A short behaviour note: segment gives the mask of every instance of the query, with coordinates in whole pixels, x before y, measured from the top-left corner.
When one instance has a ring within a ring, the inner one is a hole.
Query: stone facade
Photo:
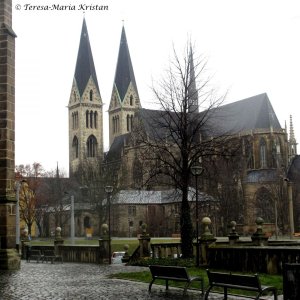
[[[12,1],[4,0],[0,4],[0,92],[0,269],[16,269],[20,268],[20,259],[16,251],[16,226],[15,209],[16,201],[14,180],[15,152],[15,38],[16,36],[12,29]]]

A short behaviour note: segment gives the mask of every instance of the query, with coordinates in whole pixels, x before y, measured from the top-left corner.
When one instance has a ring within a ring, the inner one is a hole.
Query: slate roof
[[[124,145],[126,144],[130,136],[129,132],[125,134],[121,135],[114,138],[113,142],[110,147],[110,148],[105,157],[105,160],[110,161],[121,159],[121,155],[123,150]]]
[[[132,64],[129,51],[126,35],[124,25],[122,28],[121,38],[120,42],[118,58],[114,82],[118,91],[121,101],[123,101],[129,85],[131,81],[138,95],[138,91],[136,83]]]
[[[79,91],[81,97],[91,76],[97,88],[99,93],[100,93],[94,64],[93,57],[88,34],[87,27],[85,19],[83,21],[81,34],[79,47],[75,71],[75,75],[74,75]]]
[[[203,136],[212,136],[214,137],[227,134],[230,135],[242,132],[260,129],[275,130],[281,130],[281,126],[274,111],[270,101],[266,93],[264,93],[248,98],[209,110],[209,116],[205,124],[202,128],[203,132]],[[144,128],[150,137],[157,134],[161,138],[167,135],[169,130],[167,129],[172,122],[166,121],[165,111],[145,109],[140,109],[138,113],[140,118],[143,120]],[[193,113],[193,118],[199,116],[199,119],[203,118],[204,112],[201,112],[197,115]],[[178,119],[178,117],[174,115],[174,120]]]
[[[176,190],[153,191],[139,190],[121,190],[118,194],[114,196],[114,204],[159,204],[180,203],[181,201],[181,193]],[[217,201],[213,197],[206,194],[202,192],[198,192],[198,199],[200,203],[208,201]],[[188,196],[188,201],[195,201],[195,188],[190,188]]]
[[[214,128],[213,136],[223,134],[231,134],[258,129],[268,129],[279,130],[282,128],[273,109],[272,105],[266,93],[264,93],[249,98],[218,107],[218,108],[212,110],[213,117],[208,121],[208,127]]]
[[[288,169],[287,174],[287,178],[291,181],[295,181],[299,182],[300,180],[300,155],[296,155],[292,160]]]

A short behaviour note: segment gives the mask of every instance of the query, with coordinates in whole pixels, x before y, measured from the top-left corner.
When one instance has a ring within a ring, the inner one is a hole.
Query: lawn
[[[129,246],[129,255],[131,255],[139,245],[139,242],[137,238],[130,238],[132,239],[124,238],[112,238],[111,247],[112,245],[112,252],[117,251],[123,251],[124,247],[125,244]],[[76,245],[93,245],[98,246],[99,244],[99,240],[95,238],[91,239],[79,238],[75,238],[74,243]],[[43,246],[54,245],[54,239],[34,239],[29,243],[33,246]],[[163,239],[161,238],[151,238],[151,242],[154,243],[167,243],[178,242],[181,240],[178,238],[171,239],[169,238]],[[67,245],[71,245],[71,241],[69,238],[65,238],[67,239],[64,239],[64,244]]]

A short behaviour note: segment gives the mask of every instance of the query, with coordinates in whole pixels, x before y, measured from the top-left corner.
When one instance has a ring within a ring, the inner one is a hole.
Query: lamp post
[[[71,211],[70,228],[70,232],[71,244],[74,245],[75,235],[75,224],[74,207],[74,195],[70,195],[71,207],[70,205]],[[67,192],[63,192],[67,195],[69,195],[69,193]]]
[[[107,194],[108,212],[108,229],[109,241],[108,250],[109,260],[109,264],[111,264],[111,230],[110,209],[111,201],[110,196],[111,198],[111,194],[113,191],[113,187],[111,186],[107,186],[105,187],[105,191]]]
[[[16,201],[17,199],[16,206],[16,248],[19,254],[19,252],[20,246],[19,248],[20,240],[20,221],[19,204],[19,195],[21,183],[18,180],[16,183]]]
[[[201,166],[196,165],[192,167],[191,166],[191,171],[194,176],[195,176],[196,186],[196,265],[198,268],[200,264],[199,261],[199,224],[198,205],[198,176],[202,175],[203,169]]]

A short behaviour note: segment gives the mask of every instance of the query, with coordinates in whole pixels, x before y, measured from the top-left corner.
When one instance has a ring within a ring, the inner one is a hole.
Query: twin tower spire
[[[83,20],[80,41],[72,87],[68,106],[69,114],[69,172],[71,177],[77,171],[81,163],[85,161],[89,162],[103,158],[103,105],[97,77],[86,22],[85,18]],[[115,138],[131,131],[134,113],[140,108],[140,101],[131,60],[128,45],[124,25],[122,30],[116,69],[108,113],[109,113],[109,143],[112,144]]]

